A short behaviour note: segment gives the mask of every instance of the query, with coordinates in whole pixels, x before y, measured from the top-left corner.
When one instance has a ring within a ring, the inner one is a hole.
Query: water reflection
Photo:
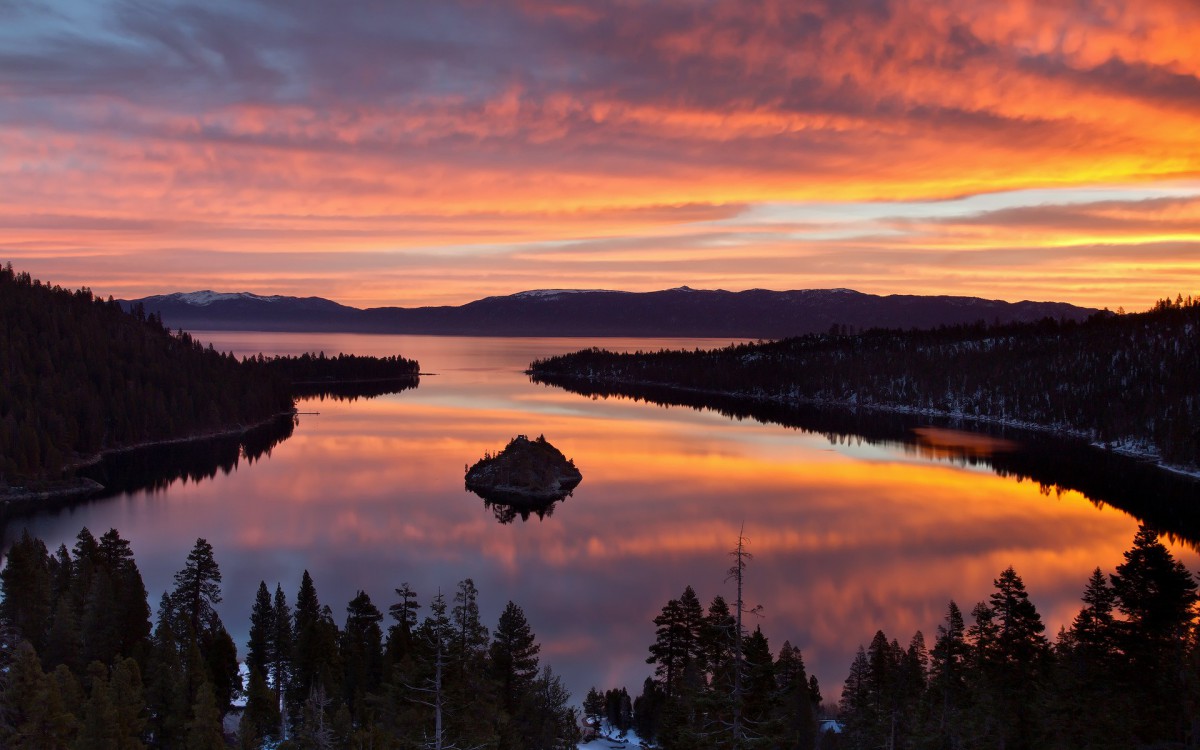
[[[486,494],[477,490],[470,490],[484,499],[484,507],[492,512],[496,520],[502,524],[512,524],[518,517],[524,522],[528,522],[532,514],[540,521],[552,516],[556,505],[572,493],[565,493],[562,497],[548,501],[507,501],[503,499],[489,499]]]
[[[1159,528],[1166,535],[1181,539],[1194,547],[1200,542],[1200,483],[1194,478],[1165,471],[1150,462],[1098,448],[1080,440],[1061,439],[1043,434],[978,423],[976,437],[966,441],[963,420],[945,419],[931,428],[929,418],[871,410],[832,409],[803,404],[787,405],[688,392],[657,386],[614,386],[575,379],[535,377],[531,380],[596,399],[654,403],[662,407],[687,406],[701,413],[715,413],[739,420],[748,419],[795,428],[825,437],[829,442],[866,460],[898,451],[921,460],[934,459],[952,462],[962,467],[986,469],[1005,477],[1036,481],[1046,494],[1068,489],[1083,492],[1094,504],[1116,506]]]
[[[915,448],[917,453],[923,457],[937,459],[989,458],[998,453],[1009,453],[1019,449],[1020,444],[1015,441],[979,433],[974,433],[940,427],[924,426],[913,428],[912,432],[916,438]]]
[[[786,639],[799,646],[827,696],[836,696],[856,647],[880,628],[904,643],[918,627],[931,637],[951,597],[967,611],[990,593],[993,579],[1008,565],[1016,566],[1052,633],[1074,616],[1089,573],[1097,565],[1113,571],[1136,531],[1136,519],[1066,487],[981,470],[981,457],[931,462],[900,447],[912,442],[911,423],[885,423],[878,438],[844,438],[852,429],[809,432],[687,408],[662,408],[625,399],[594,399],[530,383],[521,372],[531,359],[591,344],[577,340],[485,340],[414,337],[226,333],[204,337],[223,350],[274,353],[312,351],[396,354],[418,358],[427,372],[419,388],[368,400],[306,402],[293,436],[271,448],[269,460],[245,461],[209,477],[27,520],[31,531],[53,546],[71,542],[83,524],[98,533],[115,526],[131,541],[153,601],[168,587],[198,535],[212,542],[224,577],[223,618],[243,647],[257,581],[280,582],[293,598],[303,569],[311,571],[322,601],[339,613],[361,587],[384,609],[399,583],[409,580],[423,602],[467,576],[476,581],[484,619],[493,626],[508,599],[520,603],[542,645],[542,658],[562,674],[578,701],[590,686],[641,688],[655,615],[690,583],[706,603],[716,594],[731,595],[723,572],[743,522],[755,557],[747,573],[748,600],[764,605],[763,629],[775,649]],[[496,435],[544,433],[587,471],[587,480],[543,522],[500,524],[463,490],[463,459],[495,448]],[[1019,452],[997,453],[987,460],[1027,461],[1042,448],[1025,444]],[[1200,559],[1184,545],[1172,548],[1194,572]],[[603,345],[651,348],[656,344],[605,341]]]

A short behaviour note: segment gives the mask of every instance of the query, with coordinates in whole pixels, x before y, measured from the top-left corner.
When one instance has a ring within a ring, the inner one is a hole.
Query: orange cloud
[[[330,296],[354,305],[447,303],[534,287],[849,286],[872,292],[963,293],[1012,299],[1035,296],[1103,306],[1146,307],[1161,295],[1200,287],[1195,207],[1102,207],[1071,213],[1028,203],[1025,225],[1002,213],[933,223],[915,214],[874,224],[788,234],[744,222],[734,234],[720,224],[761,204],[840,203],[849,209],[1043,188],[1170,188],[1200,173],[1200,24],[1194,4],[1177,0],[1062,2],[956,0],[935,5],[914,0],[780,2],[606,2],[583,8],[550,0],[507,3],[397,3],[350,18],[326,8],[254,3],[200,12],[186,0],[172,13],[134,13],[119,4],[96,6],[109,35],[98,36],[94,17],[48,16],[34,3],[15,3],[11,27],[0,36],[0,255],[54,281],[127,297],[203,286]],[[1036,267],[1011,264],[1012,250],[1041,258]],[[966,271],[984,251],[1001,258],[985,269]],[[1115,266],[1105,255],[1110,244],[1127,248]],[[1191,259],[1173,258],[1168,246],[1184,247]]]

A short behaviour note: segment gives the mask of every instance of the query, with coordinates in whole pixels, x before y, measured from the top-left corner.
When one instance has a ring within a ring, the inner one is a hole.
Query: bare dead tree
[[[729,554],[735,562],[728,570],[726,581],[733,580],[736,584],[736,599],[735,603],[736,629],[733,646],[734,664],[732,703],[732,720],[731,731],[734,748],[742,747],[749,736],[742,714],[742,707],[744,694],[743,679],[745,664],[744,643],[746,632],[743,622],[745,614],[760,616],[762,608],[760,604],[748,609],[744,599],[744,575],[748,563],[754,556],[746,550],[749,541],[744,535],[744,521],[735,548]]]

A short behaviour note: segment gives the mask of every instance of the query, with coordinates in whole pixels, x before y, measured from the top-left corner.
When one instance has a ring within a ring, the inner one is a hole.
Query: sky
[[[538,288],[851,288],[877,294],[957,294],[1141,310],[1162,297],[1200,293],[1200,4],[1192,0],[468,0],[323,2],[314,0],[0,0],[0,259],[47,281],[125,298],[202,289],[326,297],[354,306],[451,304]]]

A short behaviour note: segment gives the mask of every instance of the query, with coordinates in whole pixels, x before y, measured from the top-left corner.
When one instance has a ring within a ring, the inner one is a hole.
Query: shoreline
[[[1094,448],[1150,463],[1162,470],[1195,480],[1200,480],[1200,468],[1164,462],[1158,450],[1144,441],[1128,437],[1107,443],[1097,441],[1091,432],[1066,426],[1047,425],[990,415],[975,415],[929,408],[922,408],[899,404],[864,404],[851,401],[837,401],[791,396],[757,394],[685,387],[674,384],[620,379],[601,379],[578,375],[551,375],[555,377],[603,385],[658,388],[684,393],[718,396],[751,403],[762,403],[783,406],[811,406],[851,411],[863,410],[988,424],[1051,435],[1057,437],[1084,441]],[[527,375],[546,377],[531,369],[525,371]]]
[[[30,482],[33,486],[0,486],[0,519],[27,504],[66,500],[82,500],[102,492],[106,486],[88,477],[73,477],[68,479],[47,480]],[[109,456],[159,446],[197,442],[225,437],[240,436],[288,416],[296,416],[297,410],[293,408],[246,425],[240,425],[177,437],[145,441],[134,444],[112,447],[64,465],[63,471],[72,471],[96,465]]]

